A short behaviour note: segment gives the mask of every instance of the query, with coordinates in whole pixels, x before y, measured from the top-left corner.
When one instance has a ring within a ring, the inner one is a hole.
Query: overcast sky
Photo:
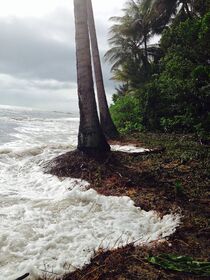
[[[73,0],[0,0],[0,104],[9,105],[33,107],[39,109],[55,110],[76,111],[78,106],[77,103],[77,93],[75,59],[74,27]],[[101,53],[106,90],[110,101],[114,88],[114,84],[110,79],[110,65],[103,62],[103,54],[108,48],[107,40],[108,38],[108,29],[110,25],[109,18],[120,14],[126,0],[108,0],[104,1],[92,0],[94,11],[100,51]]]

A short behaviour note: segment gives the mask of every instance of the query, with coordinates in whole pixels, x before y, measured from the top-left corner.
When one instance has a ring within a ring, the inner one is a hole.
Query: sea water
[[[79,122],[78,117],[68,113],[35,111],[31,109],[0,106],[0,280],[13,280],[26,273],[31,273],[29,279],[36,279],[40,276],[47,275],[54,276],[64,274],[81,267],[89,262],[95,251],[101,247],[105,250],[120,247],[136,240],[136,244],[148,244],[153,241],[167,237],[175,231],[180,219],[179,215],[169,214],[162,218],[154,211],[147,212],[134,206],[134,202],[129,197],[102,196],[92,189],[88,189],[88,182],[83,181],[72,178],[60,178],[44,173],[43,168],[46,161],[68,151],[75,149],[77,142],[77,135]]]

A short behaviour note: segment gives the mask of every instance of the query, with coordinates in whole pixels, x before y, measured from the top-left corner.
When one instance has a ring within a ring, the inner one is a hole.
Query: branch
[[[27,273],[22,276],[14,280],[22,280],[29,276],[31,274]]]

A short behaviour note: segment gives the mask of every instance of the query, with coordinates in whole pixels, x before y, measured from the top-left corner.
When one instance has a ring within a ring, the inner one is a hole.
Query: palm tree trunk
[[[104,152],[110,150],[110,148],[102,132],[98,117],[93,84],[92,72],[89,37],[87,22],[87,9],[86,0],[74,0],[75,26],[76,53],[77,65],[77,71],[78,93],[79,101],[80,117],[80,121],[78,139],[78,149],[85,152],[96,151]]]
[[[106,96],[104,85],[102,70],[101,66],[100,57],[98,46],[96,31],[94,18],[92,4],[91,0],[87,0],[87,5],[88,23],[89,31],[91,42],[92,58],[93,60],[95,77],[97,92],[98,101],[100,114],[100,122],[104,133],[108,139],[118,138],[119,134],[111,118],[111,117],[108,106]]]
[[[144,65],[146,78],[150,77],[149,76],[149,68],[148,53],[147,40],[147,36],[148,35],[144,34],[144,44],[145,56],[145,60]]]

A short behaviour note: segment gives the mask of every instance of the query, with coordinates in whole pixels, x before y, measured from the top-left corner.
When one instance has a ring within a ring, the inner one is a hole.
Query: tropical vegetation
[[[113,24],[110,30],[110,47],[105,56],[112,66],[113,79],[117,81],[119,85],[113,97],[113,104],[111,108],[112,117],[119,130],[124,133],[144,130],[183,133],[196,133],[201,139],[210,133],[210,16],[210,0],[204,0],[136,0],[129,0],[123,10],[123,16],[111,18]]]

